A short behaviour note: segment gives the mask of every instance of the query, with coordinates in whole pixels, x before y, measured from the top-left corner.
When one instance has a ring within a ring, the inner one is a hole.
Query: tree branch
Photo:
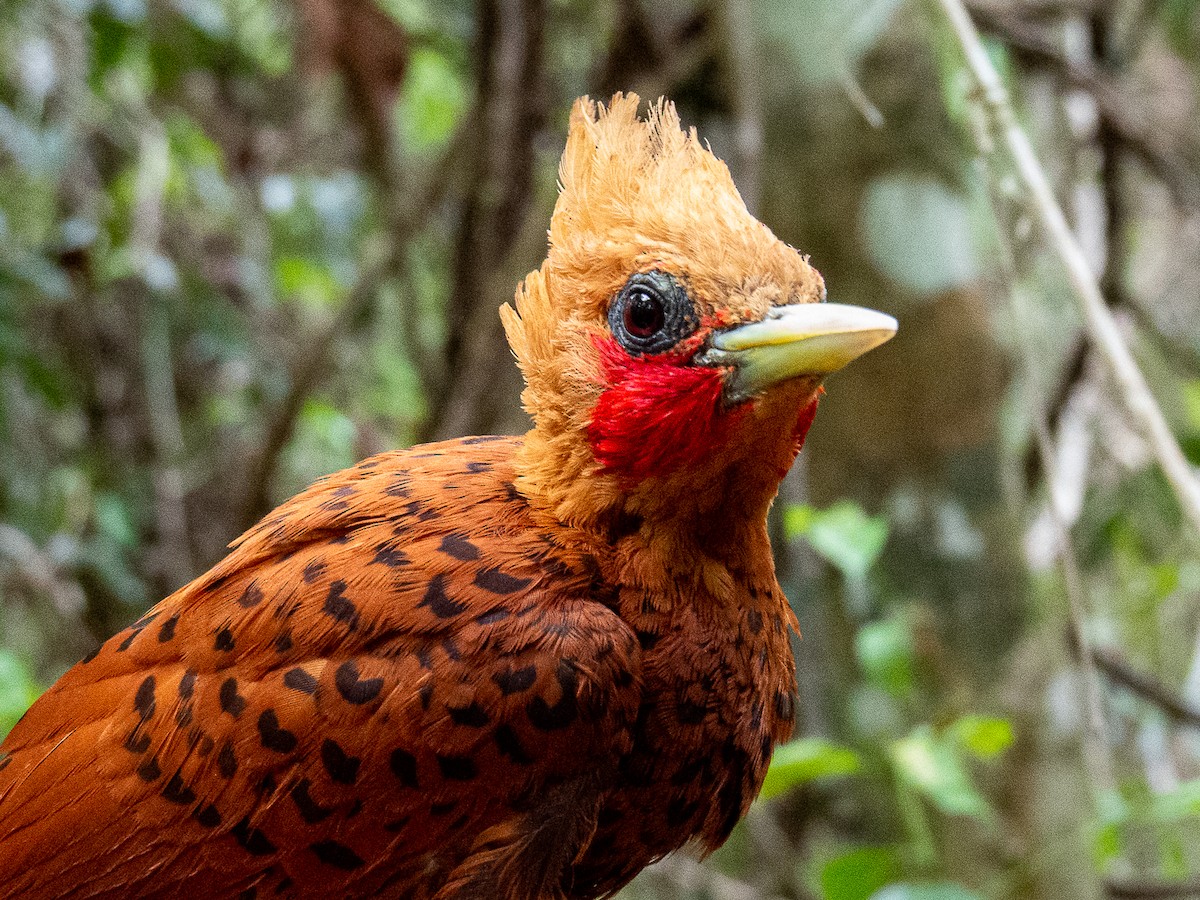
[[[499,304],[490,279],[510,256],[521,233],[532,194],[535,157],[534,142],[544,123],[545,24],[546,0],[480,0],[478,45],[475,54],[478,66],[472,149],[467,191],[455,240],[451,293],[446,314],[447,337],[441,377],[428,393],[431,414],[418,435],[424,441],[493,427],[494,414],[486,408],[495,385],[495,353],[503,346],[496,308]]]
[[[169,174],[169,150],[166,134],[139,103],[137,113],[140,119],[139,152],[135,192],[135,211],[128,249],[137,277],[129,280],[129,291],[137,319],[140,366],[149,440],[153,457],[151,473],[156,502],[156,581],[169,592],[195,576],[186,509],[184,481],[180,468],[185,449],[175,387],[169,316],[163,300],[154,296],[149,286],[151,267],[159,253],[163,228],[163,199]]]
[[[65,567],[49,553],[44,551],[23,531],[13,526],[0,522],[0,575],[6,574],[6,569],[29,590],[50,597],[57,612],[62,616],[77,619],[86,609],[86,598],[80,585],[63,571]],[[6,590],[6,602],[11,602],[11,590]]]
[[[751,214],[758,215],[762,191],[762,160],[765,141],[765,129],[762,113],[762,88],[759,61],[761,49],[755,45],[750,8],[739,0],[725,0],[720,6],[720,17],[725,39],[722,48],[722,61],[728,72],[728,97],[733,115],[736,171],[739,191]]]
[[[683,897],[701,896],[713,900],[779,900],[775,895],[765,895],[754,886],[730,877],[699,861],[685,852],[676,852],[648,868],[643,878],[660,883],[676,896]]]
[[[1167,717],[1180,724],[1200,729],[1200,709],[1153,675],[1134,668],[1116,651],[1108,648],[1094,647],[1091,652],[1097,668],[1113,682],[1125,688],[1135,695],[1159,708]]]
[[[327,365],[331,349],[337,338],[368,310],[375,299],[379,284],[402,265],[404,253],[416,230],[421,227],[447,190],[453,165],[463,146],[466,128],[461,128],[451,140],[420,195],[410,209],[402,213],[393,210],[389,217],[393,223],[386,252],[362,268],[346,299],[332,320],[315,335],[306,341],[290,366],[289,391],[270,418],[261,449],[248,475],[248,493],[239,521],[240,530],[249,529],[270,507],[270,487],[283,449],[293,434],[298,414],[304,402],[318,384]],[[411,331],[407,336],[415,360],[423,360]],[[386,197],[384,202],[396,206],[396,197]],[[428,376],[425,365],[419,365],[423,379]]]
[[[1168,900],[1168,898],[1200,898],[1200,877],[1177,882],[1153,881],[1128,878],[1110,878],[1105,881],[1105,895],[1114,900]]]
[[[1200,179],[1194,167],[1163,147],[1156,131],[1142,122],[1142,117],[1117,85],[1093,66],[1070,59],[1039,29],[1032,27],[1016,18],[973,3],[971,7],[982,28],[1000,38],[1018,57],[1034,67],[1047,69],[1073,86],[1088,93],[1096,103],[1103,128],[1109,129],[1113,140],[1123,149],[1142,161],[1148,170],[1165,184],[1178,207],[1185,209],[1200,208]]]
[[[1085,727],[1082,745],[1083,757],[1090,782],[1100,800],[1117,792],[1117,783],[1107,736],[1108,729],[1102,688],[1086,627],[1088,602],[1066,515],[1060,499],[1060,478],[1045,407],[1031,389],[1028,402],[1032,410],[1035,433],[1034,447],[1046,476],[1049,517],[1058,551],[1057,556],[1067,602],[1067,627],[1070,641],[1078,650]],[[1005,230],[997,228],[1001,267],[1007,277],[1011,303],[1016,321],[1029,321],[1030,317],[1018,282],[1015,258]],[[1038,363],[1028,342],[1021,342],[1025,367],[1032,373]],[[1001,222],[999,200],[994,189],[987,194],[997,221]],[[980,124],[976,132],[983,151],[989,142],[984,125]],[[984,112],[979,110],[979,118],[984,119]],[[990,187],[995,182],[987,179]]]
[[[1095,276],[1064,215],[1028,139],[1018,123],[1006,91],[961,0],[938,0],[961,48],[978,90],[976,98],[986,112],[990,127],[1000,145],[1004,146],[1024,187],[1030,212],[1039,220],[1050,243],[1064,265],[1080,305],[1091,341],[1108,363],[1127,408],[1147,440],[1184,513],[1194,529],[1200,536],[1200,485],[1149,388],[1113,316],[1104,301]]]
[[[1113,119],[1101,108],[1094,137],[1095,148],[1101,159],[1098,173],[1104,201],[1104,265],[1098,284],[1109,308],[1127,305],[1128,298],[1122,286],[1122,278],[1128,258],[1129,244],[1126,234],[1128,216],[1122,177],[1123,167],[1129,149]],[[1057,434],[1067,404],[1090,369],[1091,346],[1085,332],[1072,337],[1072,347],[1058,384],[1050,393],[1051,401],[1047,406],[1046,419],[1052,436]],[[1123,56],[1117,50],[1111,11],[1098,6],[1090,13],[1091,51],[1093,56],[1086,66],[1100,69],[1106,77],[1116,77]],[[1031,448],[1027,460],[1028,484],[1036,483],[1038,472],[1036,452]],[[1061,54],[1059,58],[1064,68],[1080,63]],[[1044,41],[1048,50],[1054,50],[1049,41]]]

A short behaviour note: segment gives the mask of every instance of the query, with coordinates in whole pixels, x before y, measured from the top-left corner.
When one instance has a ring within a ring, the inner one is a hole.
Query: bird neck
[[[665,554],[680,553],[740,565],[752,547],[755,556],[766,542],[765,516],[781,482],[798,453],[816,410],[817,383],[798,379],[754,403],[737,434],[708,458],[668,475],[647,477],[636,481],[604,469],[596,461],[587,442],[578,433],[536,425],[526,435],[515,462],[518,488],[533,505],[552,515],[561,524],[610,542],[637,532]]]

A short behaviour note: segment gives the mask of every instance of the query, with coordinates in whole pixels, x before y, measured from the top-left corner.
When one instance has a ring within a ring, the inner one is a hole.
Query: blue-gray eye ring
[[[633,355],[655,354],[667,351],[682,339],[693,333],[698,325],[698,316],[683,284],[672,275],[659,271],[635,273],[617,294],[610,306],[608,316],[610,329],[620,345]]]

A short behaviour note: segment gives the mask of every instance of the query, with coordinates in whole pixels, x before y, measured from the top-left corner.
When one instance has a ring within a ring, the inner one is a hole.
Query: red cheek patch
[[[813,424],[817,410],[820,397],[826,392],[823,386],[818,386],[812,399],[800,412],[793,433],[793,437],[796,443],[796,453],[802,449],[808,432]]]
[[[687,365],[691,354],[666,354],[650,357],[631,357],[610,337],[594,337],[607,387],[598,400],[587,432],[596,460],[606,469],[637,480],[652,476],[665,476],[702,461],[723,445],[730,432],[749,409],[744,405],[731,409],[722,409],[723,372],[718,369]]]

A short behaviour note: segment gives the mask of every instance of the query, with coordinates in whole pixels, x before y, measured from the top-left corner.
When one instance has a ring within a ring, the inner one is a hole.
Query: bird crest
[[[537,424],[523,451],[522,477],[544,495],[556,495],[555,484],[578,484],[580,477],[597,469],[594,451],[585,436],[608,379],[593,341],[607,330],[606,313],[615,295],[635,272],[666,272],[682,282],[704,323],[698,338],[715,328],[761,319],[772,306],[817,301],[825,294],[822,279],[801,255],[750,214],[726,167],[691,129],[683,129],[675,105],[661,98],[641,117],[637,94],[616,94],[607,106],[582,97],[574,106],[560,169],[560,192],[551,221],[547,259],[517,290],[515,305],[500,309],[507,336],[526,380],[523,403]],[[591,497],[571,507],[603,507],[620,486],[590,482]]]

